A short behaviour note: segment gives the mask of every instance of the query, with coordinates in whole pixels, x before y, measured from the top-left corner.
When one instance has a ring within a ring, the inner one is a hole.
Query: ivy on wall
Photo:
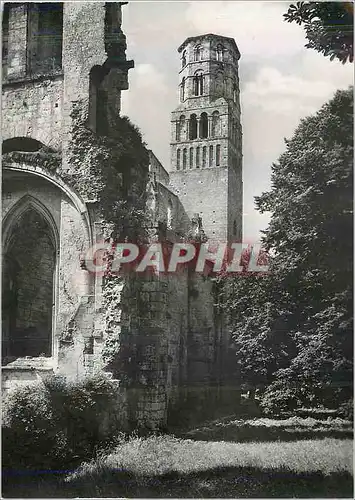
[[[150,238],[147,232],[148,222],[148,215],[146,211],[146,189],[148,177],[149,155],[139,131],[127,117],[116,116],[113,124],[108,131],[108,135],[99,135],[89,127],[83,102],[78,102],[73,105],[71,137],[69,148],[68,165],[60,173],[61,177],[70,185],[87,201],[95,202],[97,208],[96,217],[102,222],[101,227],[108,241],[126,241],[144,243]],[[106,271],[104,276],[102,294],[104,317],[104,343],[101,354],[107,370],[111,371],[115,378],[120,378],[122,385],[129,386],[129,341],[127,337],[128,315],[122,310],[134,287],[131,277],[118,276],[111,272],[112,253],[108,252],[106,256]]]
[[[72,120],[71,140],[69,150],[69,167],[60,173],[61,177],[79,192],[86,201],[96,201],[99,208],[99,214],[111,230],[111,237],[115,239],[121,239],[129,238],[132,242],[144,238],[144,229],[146,225],[146,188],[149,160],[148,152],[139,131],[130,121],[127,117],[117,116],[113,127],[108,131],[108,135],[98,135],[89,128],[83,112],[84,106],[80,101],[74,104],[71,116]]]

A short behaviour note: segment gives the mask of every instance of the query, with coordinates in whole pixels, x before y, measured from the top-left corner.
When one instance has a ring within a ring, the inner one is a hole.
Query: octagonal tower
[[[181,62],[179,76],[179,92],[180,104],[172,113],[171,160],[171,182],[190,217],[198,214],[202,218],[204,230],[209,239],[221,242],[240,241],[242,237],[242,199],[243,195],[242,174],[242,137],[238,64],[240,54],[234,39],[212,34],[206,34],[186,39],[178,49]]]

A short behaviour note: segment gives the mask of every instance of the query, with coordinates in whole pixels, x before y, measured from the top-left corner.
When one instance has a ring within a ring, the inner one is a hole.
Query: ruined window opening
[[[200,168],[200,147],[197,147],[196,150],[196,168]]]
[[[237,224],[236,220],[234,220],[233,225],[233,235],[236,236],[237,234]]]
[[[63,3],[53,2],[55,3],[42,3],[30,4],[28,23],[29,69],[31,74],[45,74],[55,72],[61,70],[62,66],[63,17]]]
[[[7,76],[8,56],[8,48],[9,26],[9,3],[5,3],[3,8],[2,21],[2,76],[4,80]]]
[[[197,119],[196,114],[192,114],[190,117],[189,130],[189,139],[192,140],[196,139],[197,137]]]
[[[183,150],[183,170],[186,170],[187,164],[187,150],[185,147]]]
[[[179,148],[177,151],[177,158],[176,169],[179,170],[180,170],[180,153],[181,155]]]
[[[2,286],[3,300],[2,308],[3,320],[3,357],[15,358],[28,356],[33,357],[44,356],[49,358],[52,354],[52,330],[56,257],[56,246],[52,229],[43,215],[30,206],[14,224],[7,247],[4,260],[4,278]]]
[[[208,136],[208,118],[207,113],[203,112],[200,117],[200,121],[199,126],[200,130],[199,131],[200,138],[207,138]]]
[[[238,91],[236,86],[234,86],[233,89],[233,100],[236,104],[238,97]]]
[[[210,145],[209,148],[209,167],[212,167],[213,163],[213,145]]]
[[[189,165],[190,169],[193,168],[193,149],[191,146],[189,153]]]
[[[216,166],[219,166],[220,164],[220,145],[217,145],[216,148]]]

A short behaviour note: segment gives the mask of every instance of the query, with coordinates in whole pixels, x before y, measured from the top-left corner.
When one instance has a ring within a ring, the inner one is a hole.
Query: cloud
[[[285,2],[245,2],[241,1],[235,2],[189,2],[189,4],[186,16],[195,31],[195,35],[210,32],[235,38],[241,53],[245,56],[271,57],[292,52],[298,52],[304,43],[304,36],[302,28],[297,25],[286,23],[281,16],[287,11],[289,4]]]
[[[304,75],[298,75],[284,74],[276,68],[268,67],[263,67],[258,72],[253,81],[247,83],[243,92],[243,104],[246,109],[250,109],[251,106],[256,106],[263,111],[279,116],[292,114],[293,121],[299,120],[301,117],[314,112],[326,101],[333,95],[337,88],[337,84],[330,80],[318,79],[320,80],[313,80]]]
[[[245,236],[251,237],[258,234],[258,228],[265,228],[267,218],[254,211],[254,197],[270,188],[270,166],[284,150],[284,137],[290,138],[302,118],[317,111],[330,98],[338,88],[345,88],[353,82],[352,65],[343,65],[336,61],[331,61],[315,51],[305,48],[306,38],[302,27],[285,22],[282,15],[288,10],[289,2],[213,2],[187,2],[131,2],[125,10],[123,27],[127,37],[128,55],[136,60],[136,68],[129,72],[130,90],[122,93],[122,112],[128,115],[140,128],[148,145],[169,170],[170,146],[170,113],[178,104],[178,81],[179,59],[177,48],[187,37],[209,32],[234,37],[241,53],[240,70],[244,165],[244,211],[249,214],[244,219]]]
[[[167,84],[165,75],[156,69],[154,65],[148,63],[144,63],[136,66],[134,70],[129,73],[129,91],[122,92],[122,105],[121,114],[129,116],[132,121],[138,126],[141,131],[144,140],[153,151],[159,156],[159,152],[161,152],[169,147],[170,139],[170,110],[174,107],[175,103],[174,96],[171,95],[171,89]]]

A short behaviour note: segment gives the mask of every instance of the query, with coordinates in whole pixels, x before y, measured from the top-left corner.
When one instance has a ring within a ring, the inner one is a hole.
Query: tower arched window
[[[185,77],[183,77],[182,80],[180,88],[180,99],[182,103],[185,99]]]
[[[196,114],[192,114],[190,117],[189,130],[189,139],[192,140],[197,138],[197,119]]]
[[[176,162],[176,169],[179,170],[180,170],[180,168],[181,154],[180,149],[177,149]]]
[[[191,147],[189,151],[189,167],[190,169],[193,168],[193,148]]]
[[[196,149],[196,168],[200,168],[200,148],[199,145]]]
[[[224,47],[220,44],[219,44],[216,49],[216,57],[217,61],[221,61],[222,62],[224,58]]]
[[[183,170],[186,170],[187,164],[187,150],[185,147],[183,150]]]
[[[184,115],[181,115],[179,121],[179,141],[182,140],[182,141],[186,139],[186,120]]]
[[[182,55],[182,67],[183,69],[186,65],[186,51],[184,51]]]
[[[181,140],[181,136],[180,121],[177,121],[176,124],[176,141],[180,141]]]
[[[216,166],[220,166],[220,145],[217,145],[216,148]]]
[[[206,166],[207,151],[207,147],[205,146],[203,146],[202,151],[202,168],[205,168]]]
[[[195,47],[194,52],[194,61],[198,61],[202,60],[202,47],[203,46],[199,45]]]
[[[212,124],[211,131],[212,137],[216,137],[220,135],[220,118],[219,113],[218,111],[214,111],[212,115]]]
[[[199,129],[199,134],[200,138],[207,138],[208,136],[208,118],[207,113],[203,112],[200,117]]]
[[[203,75],[202,71],[197,71],[199,72],[196,72],[194,77],[193,80],[193,92],[195,96],[199,96],[203,95],[204,90],[204,86],[203,83],[204,83],[203,79]]]
[[[213,165],[213,145],[210,145],[209,148],[209,167],[212,167]]]
[[[238,92],[237,87],[238,86],[234,85],[233,90],[233,100],[236,104],[238,97]]]

